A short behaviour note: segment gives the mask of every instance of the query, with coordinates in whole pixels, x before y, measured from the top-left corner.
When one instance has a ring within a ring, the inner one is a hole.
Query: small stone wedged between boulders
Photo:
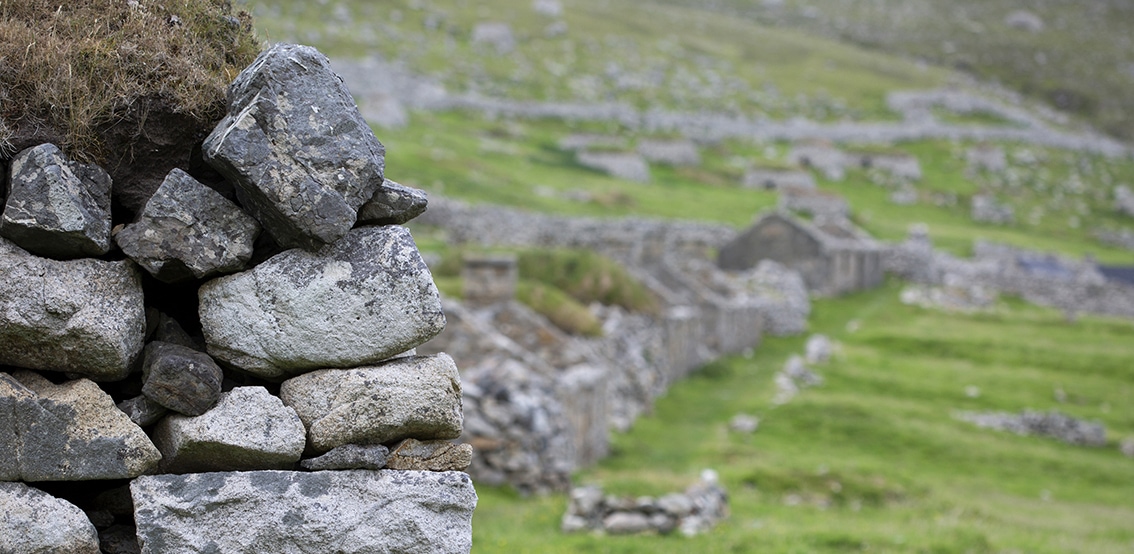
[[[359,209],[357,223],[367,225],[378,225],[403,224],[423,213],[428,207],[428,198],[424,191],[402,185],[393,181],[386,179],[371,198]]]
[[[466,471],[472,462],[473,450],[471,444],[457,444],[447,441],[422,441],[410,438],[399,443],[391,449],[387,462],[388,469],[405,470],[436,471]]]
[[[184,415],[195,416],[203,414],[217,403],[221,394],[223,371],[207,354],[180,345],[155,341],[145,346],[143,366],[143,394],[164,407]]]
[[[218,274],[229,273],[243,269],[252,256],[254,243],[260,231],[260,225],[233,203],[214,190],[200,183],[183,171],[174,169],[146,204],[136,221],[117,233],[114,238],[125,254],[161,281],[172,283],[204,278]]]

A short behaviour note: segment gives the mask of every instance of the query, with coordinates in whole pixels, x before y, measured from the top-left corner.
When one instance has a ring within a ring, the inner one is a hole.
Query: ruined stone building
[[[773,260],[799,272],[812,293],[823,295],[837,295],[877,287],[883,280],[882,254],[884,249],[863,231],[844,220],[817,220],[813,224],[782,212],[774,212],[765,215],[719,250],[718,265],[723,269],[735,271],[750,269],[763,260]]]

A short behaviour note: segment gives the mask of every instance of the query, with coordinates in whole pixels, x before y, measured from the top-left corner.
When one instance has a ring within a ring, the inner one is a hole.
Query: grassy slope
[[[998,81],[1064,109],[1075,111],[1096,125],[1127,140],[1134,138],[1134,41],[1134,5],[1124,0],[1099,0],[1086,3],[1058,0],[956,0],[945,2],[934,0],[785,0],[782,7],[746,0],[661,0],[672,4],[710,7],[742,15],[764,23],[809,30],[891,52],[899,52],[939,64],[962,68],[985,80]],[[1039,15],[1045,24],[1042,32],[1034,33],[1006,25],[1007,14],[1022,9]]]
[[[626,538],[559,535],[557,526],[567,500],[561,496],[522,499],[502,490],[480,488],[482,500],[474,522],[476,552],[1127,552],[1134,542],[1134,504],[1134,463],[1113,449],[1090,449],[978,429],[950,417],[957,410],[1055,409],[1107,423],[1111,441],[1134,434],[1134,348],[1132,323],[1089,318],[1070,326],[1055,312],[1006,301],[995,315],[947,315],[899,305],[893,283],[882,290],[845,299],[818,302],[812,330],[830,334],[843,344],[839,357],[819,370],[828,381],[784,406],[772,406],[772,376],[789,354],[802,350],[802,338],[768,340],[751,359],[731,358],[711,365],[674,389],[629,433],[615,437],[615,455],[579,475],[578,481],[602,483],[612,492],[637,495],[659,494],[687,486],[703,467],[717,468],[730,494],[732,520],[707,536]],[[741,411],[761,417],[760,429],[751,436],[728,433],[727,420]],[[1069,404],[1057,404],[1052,393],[1057,386],[1068,392]],[[964,394],[969,385],[981,389],[977,399]],[[856,333],[846,330],[851,320],[859,322]]]

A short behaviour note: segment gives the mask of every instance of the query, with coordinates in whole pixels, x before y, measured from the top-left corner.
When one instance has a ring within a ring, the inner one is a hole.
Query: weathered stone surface
[[[156,327],[152,336],[154,341],[176,344],[184,347],[203,352],[205,351],[205,347],[204,343],[188,334],[177,320],[163,313],[159,312],[156,322]]]
[[[419,345],[443,330],[445,320],[436,286],[407,229],[397,226],[357,228],[337,243],[313,253],[295,249],[279,254],[250,271],[209,281],[200,288],[200,315],[209,353],[219,360],[266,379],[281,379],[316,369],[354,367],[378,362]]]
[[[650,520],[646,515],[635,512],[615,512],[603,519],[603,529],[607,532],[613,534],[635,534],[644,532],[651,529]]]
[[[140,554],[140,548],[136,534],[136,528],[125,525],[114,525],[99,532],[99,542],[103,554]]]
[[[332,369],[313,372],[284,382],[281,387],[280,396],[285,404],[295,409],[308,431],[308,442],[314,450],[323,452],[344,444],[372,444],[387,443],[413,437],[425,440],[458,438],[462,432],[461,382],[455,363],[447,354],[432,356],[400,358],[378,366],[341,370]]]
[[[132,422],[141,427],[146,427],[155,423],[168,413],[168,409],[164,406],[144,395],[141,395],[136,397],[128,399],[117,404],[117,407],[127,415]]]
[[[101,167],[70,161],[54,144],[43,144],[20,152],[12,161],[9,188],[9,195],[0,220],[0,236],[7,238],[30,252],[55,258],[72,258],[103,255],[109,251],[111,220],[111,178]]]
[[[353,554],[380,552],[415,553],[468,553],[471,548],[471,518],[477,499],[471,480],[465,473],[353,470],[329,472],[301,472],[269,471],[149,476],[136,479],[131,485],[142,552],[150,554],[173,554],[211,552],[230,554],[277,552],[331,552]]]
[[[418,216],[427,209],[428,201],[426,193],[419,189],[408,187],[386,179],[371,199],[366,202],[359,210],[357,220],[359,224],[385,225],[390,224],[402,224]]]
[[[279,43],[266,51],[237,77],[229,90],[229,113],[203,143],[204,158],[235,185],[237,197],[280,245],[313,249],[340,239],[354,225],[359,207],[372,197],[383,181],[384,148],[363,119],[343,82],[332,70],[326,57],[311,47]]]
[[[673,166],[696,166],[701,164],[701,158],[698,148],[692,141],[686,140],[643,140],[638,145],[637,151],[648,161]]]
[[[202,415],[193,417],[174,414],[162,420],[153,431],[153,440],[164,456],[160,469],[164,472],[173,473],[291,468],[300,458],[303,452],[305,436],[303,426],[293,410],[285,406],[262,387],[238,387],[222,395],[215,407]]]
[[[615,177],[632,181],[645,183],[650,181],[649,166],[641,156],[635,153],[613,152],[596,152],[582,151],[576,153],[576,160],[579,164],[592,169],[603,172]]]
[[[124,378],[141,348],[145,331],[145,318],[140,273],[131,261],[108,262],[90,259],[59,261],[34,256],[4,239],[0,239],[0,364],[43,370],[60,371],[83,375],[99,381],[110,381]]]
[[[319,457],[301,461],[300,465],[305,469],[313,471],[326,470],[336,470],[359,469],[377,470],[385,467],[389,451],[388,447],[381,445],[361,445],[347,444],[335,448]]]
[[[410,438],[405,440],[393,447],[387,460],[388,469],[405,470],[442,471],[465,471],[471,464],[474,449],[468,444],[457,444],[447,441],[422,441]]]
[[[48,494],[20,483],[0,483],[0,552],[16,554],[100,554],[99,541],[95,528],[80,509],[67,501],[55,498]]]
[[[253,245],[260,231],[260,225],[219,193],[197,181],[180,169],[173,169],[146,204],[138,219],[115,235],[115,240],[124,253],[157,278],[166,282],[179,282],[242,270],[253,254]]]
[[[146,472],[157,465],[160,454],[143,431],[115,406],[112,399],[93,382],[83,379],[55,385],[33,372],[21,371],[11,375],[0,373],[0,453],[0,480],[45,481],[69,481],[131,478]]]
[[[203,414],[215,405],[220,398],[223,375],[222,369],[207,354],[179,345],[155,341],[147,345],[144,352],[143,373],[143,394],[163,406],[184,415],[195,416]]]

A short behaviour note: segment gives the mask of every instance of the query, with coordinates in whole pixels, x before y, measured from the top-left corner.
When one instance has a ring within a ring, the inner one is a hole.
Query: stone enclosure
[[[74,163],[50,143],[30,148],[11,159],[0,237],[0,451],[0,552],[108,553],[247,552],[469,552],[472,514],[477,498],[466,469],[473,460],[470,445],[452,442],[464,433],[461,376],[448,354],[416,355],[414,348],[441,332],[447,323],[433,279],[404,223],[425,210],[425,194],[384,179],[384,151],[325,57],[310,47],[281,44],[271,47],[237,77],[229,92],[229,112],[201,146],[206,160],[231,186],[213,189],[175,168],[130,223],[111,230],[111,180],[98,167]]]

